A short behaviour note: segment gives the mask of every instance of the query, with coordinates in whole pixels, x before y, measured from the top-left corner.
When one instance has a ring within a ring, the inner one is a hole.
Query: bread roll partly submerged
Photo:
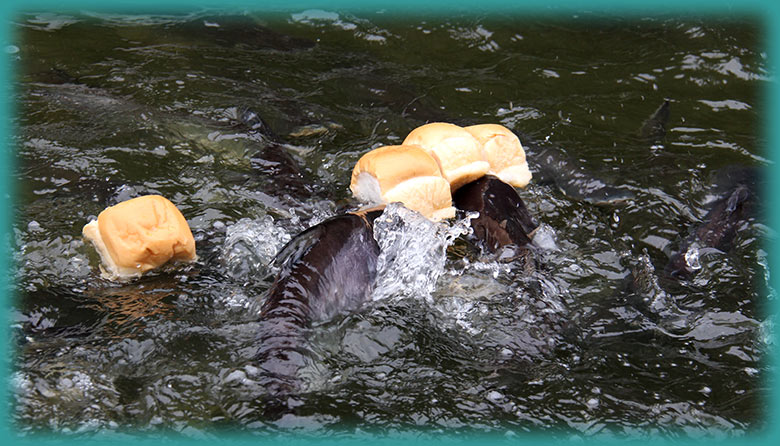
[[[380,147],[363,155],[353,169],[350,188],[355,196],[359,200],[372,204],[399,202],[433,220],[439,220],[452,217],[456,214],[452,202],[449,182],[442,176],[437,162],[421,148],[401,145]]]
[[[530,181],[532,176],[527,163],[524,150],[518,137],[506,127],[496,124],[484,124],[465,127],[465,130],[474,136],[481,145],[485,158],[490,165],[490,173],[496,176],[506,183],[516,187],[525,187]]]
[[[192,261],[196,259],[194,239],[186,220],[173,203],[160,195],[150,195],[132,199],[108,208],[101,212],[97,219],[84,226],[83,235],[94,244],[102,260],[101,270],[108,279],[126,279],[137,277],[170,261]]]
[[[435,158],[439,165],[443,176],[450,184],[452,192],[464,185],[485,175],[491,167],[484,158],[478,141],[468,131],[454,124],[437,122],[424,125],[413,130],[406,138],[402,144],[407,145],[418,145]]]

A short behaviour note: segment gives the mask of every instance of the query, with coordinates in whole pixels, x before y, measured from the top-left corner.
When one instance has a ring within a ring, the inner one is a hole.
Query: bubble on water
[[[547,251],[556,251],[559,249],[555,241],[556,235],[554,229],[545,224],[540,224],[534,232],[532,237],[532,241],[535,246]]]
[[[67,375],[60,377],[57,383],[57,389],[63,396],[67,396],[74,399],[82,399],[88,395],[94,388],[94,384],[89,375],[79,371],[75,371]]]
[[[374,223],[374,236],[380,248],[380,253],[377,265],[377,278],[373,298],[378,300],[393,296],[408,296],[421,297],[429,301],[439,276],[444,272],[447,249],[457,237],[470,231],[470,219],[474,217],[469,216],[450,225],[446,222],[435,223],[397,203],[391,203]]]
[[[271,271],[271,263],[278,252],[292,237],[280,226],[275,225],[274,219],[267,215],[259,219],[255,220],[244,218],[227,228],[225,241],[221,256],[222,261],[228,274],[235,280],[246,281],[252,277],[265,275]]]
[[[228,384],[234,382],[241,383],[247,379],[246,373],[242,370],[235,370],[229,374],[223,379],[223,384]]]
[[[497,391],[493,390],[493,391],[488,392],[487,397],[488,400],[492,402],[497,403],[503,400],[504,396],[503,394]]]
[[[12,388],[16,393],[25,394],[29,393],[33,386],[33,385],[28,375],[18,371],[12,374],[9,380]]]
[[[693,243],[686,251],[684,257],[687,266],[693,271],[699,271],[702,267],[699,261],[699,251],[698,247]]]
[[[243,314],[259,314],[260,310],[258,303],[258,301],[255,296],[250,296],[238,290],[222,294],[222,301],[226,307],[236,310],[238,310]]]
[[[449,321],[472,336],[479,335],[483,331],[481,327],[473,325],[476,318],[485,311],[484,307],[475,303],[470,297],[451,296],[447,297],[438,296],[435,303],[435,309],[443,318],[442,322]]]
[[[618,212],[616,211],[615,211],[612,216],[612,222],[610,223],[610,227],[614,229],[617,229],[619,225],[620,221],[620,217]]]
[[[42,229],[40,225],[37,221],[33,220],[32,220],[28,223],[27,229],[31,232],[37,232],[42,231]]]
[[[776,299],[777,293],[771,285],[770,271],[767,252],[760,248],[757,254],[757,263],[763,268],[764,272],[764,282],[767,292],[767,299],[772,300]]]

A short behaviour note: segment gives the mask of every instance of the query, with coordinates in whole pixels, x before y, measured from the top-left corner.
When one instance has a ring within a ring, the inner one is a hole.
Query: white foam
[[[255,220],[244,218],[227,228],[227,235],[221,255],[221,259],[229,276],[239,281],[246,281],[253,276],[263,276],[271,271],[271,263],[278,252],[292,237],[282,228],[275,224],[274,220],[271,216],[267,215],[259,219]]]
[[[430,300],[438,279],[444,271],[447,249],[457,237],[470,232],[470,216],[452,224],[432,222],[420,214],[404,207],[397,203],[390,203],[384,212],[374,223],[374,236],[378,243],[381,251],[378,259],[376,284],[373,295],[374,301],[390,297],[399,297],[408,296]]]

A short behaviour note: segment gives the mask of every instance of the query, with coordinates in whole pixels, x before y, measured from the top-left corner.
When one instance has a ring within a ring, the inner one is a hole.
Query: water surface
[[[668,280],[662,269],[720,193],[716,174],[732,167],[769,165],[760,128],[768,73],[760,29],[754,21],[664,17],[526,16],[455,15],[437,18],[309,10],[289,13],[231,15],[209,12],[180,15],[24,14],[15,20],[17,191],[13,244],[17,298],[13,306],[13,422],[19,432],[85,435],[120,433],[211,437],[226,429],[261,435],[290,432],[315,435],[415,432],[417,436],[459,432],[516,435],[539,431],[558,436],[739,436],[765,427],[767,388],[764,356],[773,329],[766,316],[769,274],[764,246],[772,231],[758,220],[743,224],[729,249],[702,252],[698,273],[689,280]],[[618,206],[595,205],[537,181],[519,193],[557,248],[536,252],[539,269],[533,273],[480,252],[461,232],[462,222],[436,228],[398,211],[387,217],[382,234],[387,250],[414,244],[381,273],[373,300],[359,312],[340,316],[310,329],[304,390],[271,411],[254,376],[258,311],[276,271],[270,261],[283,244],[307,227],[354,206],[348,191],[351,167],[369,148],[400,143],[411,129],[434,120],[465,125],[498,122],[523,135],[532,169],[539,174],[533,156],[548,147],[599,180],[627,188],[634,197]],[[81,238],[81,227],[108,205],[147,193],[160,193],[177,204],[194,230],[200,261],[121,285],[100,278],[97,255]],[[643,122],[667,98],[671,116],[663,137],[647,139],[638,134]],[[249,161],[271,149],[290,156],[300,171],[278,170]],[[266,124],[253,129],[252,112]]]

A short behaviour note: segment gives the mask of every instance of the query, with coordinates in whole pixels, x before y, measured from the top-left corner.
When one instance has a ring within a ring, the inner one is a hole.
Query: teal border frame
[[[130,13],[145,12],[169,12],[214,9],[285,11],[292,12],[310,8],[348,10],[353,12],[382,10],[400,16],[435,16],[441,12],[473,11],[482,14],[530,12],[554,16],[589,11],[632,16],[662,14],[672,14],[719,17],[738,15],[755,17],[764,27],[770,77],[764,96],[767,104],[763,125],[767,158],[774,161],[764,197],[773,202],[768,217],[770,228],[780,228],[780,195],[771,196],[773,191],[780,191],[780,166],[776,163],[780,149],[780,89],[777,77],[780,58],[780,3],[775,0],[671,0],[649,1],[615,0],[582,1],[568,0],[484,0],[478,1],[446,0],[410,1],[367,0],[363,2],[344,0],[280,0],[260,1],[238,0],[116,0],[109,2],[94,0],[2,0],[0,4],[0,86],[2,93],[0,104],[0,183],[0,242],[7,251],[11,245],[15,187],[13,180],[15,169],[12,154],[14,150],[12,120],[14,115],[13,90],[13,56],[4,49],[15,42],[12,31],[15,15],[29,11],[73,12],[83,10]],[[19,437],[11,425],[9,411],[11,400],[9,380],[9,313],[1,310],[10,308],[12,285],[10,281],[11,254],[7,252],[0,256],[0,339],[7,340],[0,343],[0,438],[13,444],[68,443],[83,443],[85,439],[36,436],[27,438]],[[721,444],[777,444],[780,439],[780,389],[777,384],[778,362],[778,343],[775,338],[767,355],[770,371],[766,384],[771,389],[767,407],[767,428],[744,437],[719,440]],[[368,439],[373,445],[423,443],[412,435],[400,435],[396,438],[344,439],[306,439],[294,436],[278,438],[239,436],[231,438],[228,433],[222,440],[251,444],[275,442],[284,439],[286,444],[364,444]],[[491,444],[500,443],[551,443],[551,439],[540,434],[510,438],[492,436],[460,437],[446,436],[439,441],[445,443]],[[770,283],[774,290],[780,289],[776,267],[780,253],[776,239],[767,246],[771,274]],[[135,444],[159,441],[115,436],[85,440],[94,444],[103,442]],[[778,330],[778,299],[774,299],[770,308],[774,331]],[[165,443],[214,443],[214,439],[192,440],[171,438]],[[610,443],[627,441],[597,437],[581,439],[585,443]],[[656,439],[657,443],[698,444],[703,441]]]

